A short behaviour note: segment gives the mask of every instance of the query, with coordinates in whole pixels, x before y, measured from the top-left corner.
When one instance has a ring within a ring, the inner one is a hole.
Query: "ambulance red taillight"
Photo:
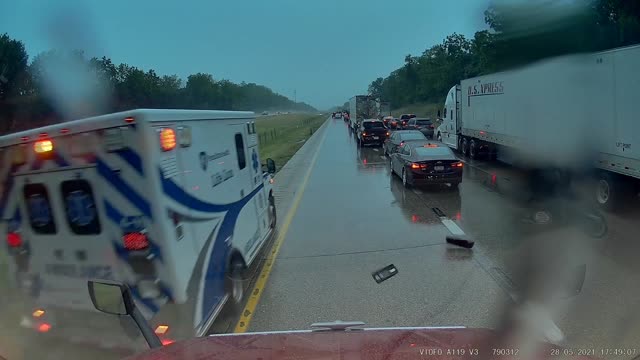
[[[147,249],[149,246],[149,241],[145,233],[137,232],[130,232],[132,233],[127,233],[123,235],[123,243],[126,250],[133,251],[138,251]]]
[[[6,241],[9,248],[13,248],[14,249],[22,247],[23,243],[22,239],[19,233],[13,232],[8,232]]]

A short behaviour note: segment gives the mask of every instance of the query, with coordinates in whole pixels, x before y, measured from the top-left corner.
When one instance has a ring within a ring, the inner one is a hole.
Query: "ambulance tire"
[[[244,295],[245,293],[243,277],[245,267],[242,261],[239,257],[234,257],[231,261],[229,267],[229,271],[227,275],[227,284],[226,286],[229,297],[230,303],[233,308],[239,308],[243,305]]]
[[[275,200],[272,194],[270,194],[268,199],[269,203],[270,224],[270,229],[275,229],[277,221],[277,215],[275,203]]]

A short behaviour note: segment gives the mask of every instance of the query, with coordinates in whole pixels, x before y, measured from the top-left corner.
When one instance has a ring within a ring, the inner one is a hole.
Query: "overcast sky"
[[[297,93],[297,99],[322,109],[341,104],[355,94],[365,92],[369,83],[401,66],[406,54],[417,55],[455,31],[471,37],[475,31],[485,28],[482,14],[490,0],[208,0],[158,1],[136,0],[40,0],[0,1],[0,31],[24,42],[31,57],[40,52],[64,45],[85,50],[89,56],[108,56],[116,63],[124,62],[146,70],[153,68],[160,74],[176,74],[184,79],[190,74],[198,72],[211,73],[215,78],[259,83],[291,98]]]

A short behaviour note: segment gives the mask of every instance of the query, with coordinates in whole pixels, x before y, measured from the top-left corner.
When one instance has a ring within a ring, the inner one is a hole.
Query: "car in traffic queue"
[[[375,119],[364,119],[360,124],[357,133],[358,144],[361,148],[366,145],[373,144],[380,146],[384,146],[383,145],[390,133],[384,125],[382,121]]]
[[[402,114],[399,119],[398,125],[399,127],[404,128],[407,124],[409,120],[416,117],[416,115],[414,114]]]
[[[417,130],[423,133],[427,138],[432,139],[434,138],[434,126],[432,120],[428,118],[414,118],[410,119],[404,129],[411,130]]]
[[[390,126],[390,122],[394,119],[393,116],[386,116],[382,117],[382,120],[385,126],[385,127],[389,128]]]
[[[340,112],[334,112],[332,116],[333,119],[341,119],[342,117],[342,113]]]
[[[383,145],[384,155],[388,156],[393,153],[397,151],[402,145],[408,141],[421,141],[425,142],[429,140],[425,136],[422,132],[415,130],[400,130],[389,133],[390,135]]]
[[[388,128],[393,130],[398,129],[398,125],[400,122],[398,118],[393,118],[389,120],[389,124]]]
[[[391,171],[401,177],[404,187],[434,184],[444,184],[448,183],[453,188],[457,188],[462,181],[463,167],[463,163],[458,159],[450,148],[443,144],[434,142],[430,142],[423,144],[414,142],[410,142],[401,147],[399,151],[390,155],[390,163]]]

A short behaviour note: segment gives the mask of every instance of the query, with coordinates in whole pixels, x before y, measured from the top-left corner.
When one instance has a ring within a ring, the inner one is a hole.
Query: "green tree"
[[[29,91],[28,87],[29,83],[26,76],[28,57],[23,43],[17,40],[10,38],[7,34],[0,35],[0,102],[12,97],[23,95]]]

